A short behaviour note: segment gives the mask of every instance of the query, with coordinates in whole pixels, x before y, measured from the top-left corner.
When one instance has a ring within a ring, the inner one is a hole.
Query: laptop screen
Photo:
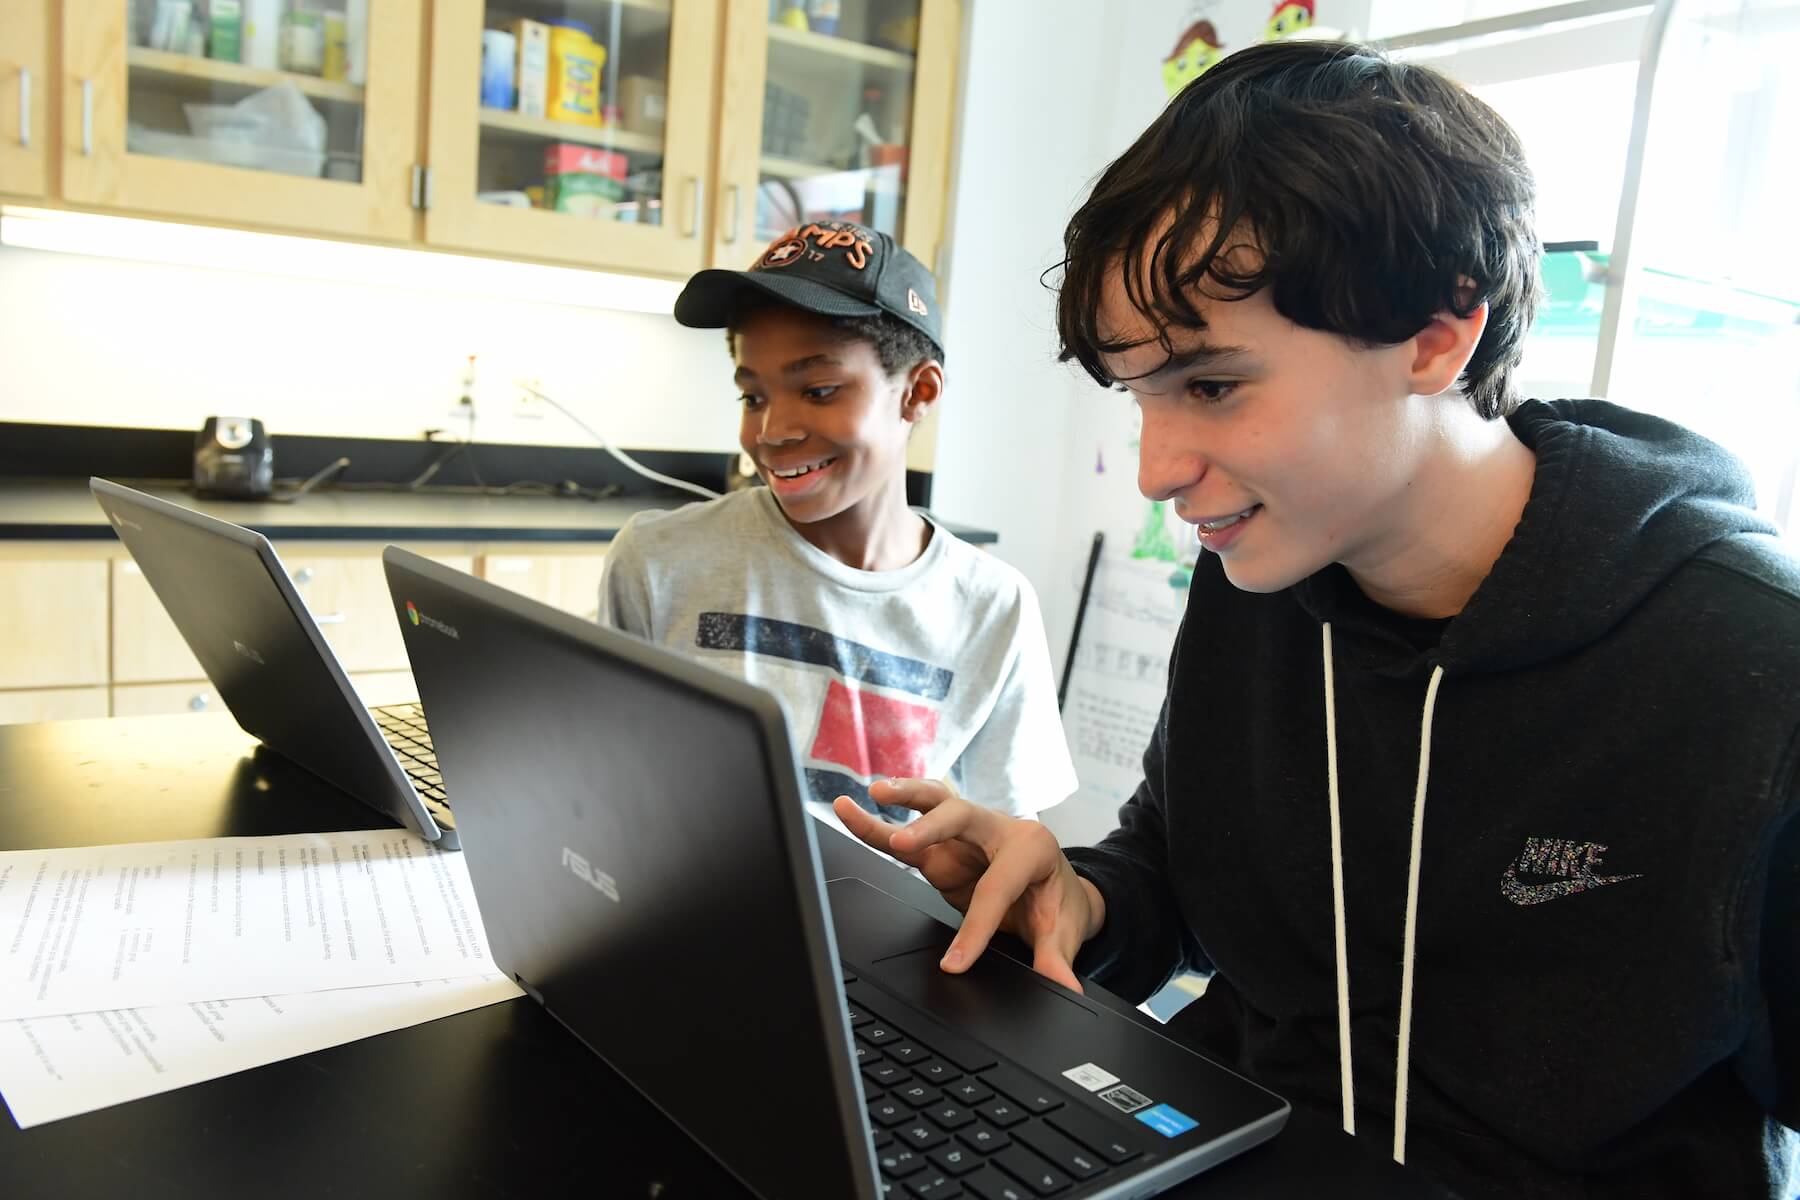
[[[778,702],[764,691],[627,635],[593,625],[392,547],[385,553],[389,582],[447,785],[454,797],[463,847],[495,958],[559,1020],[752,1188],[766,1197],[875,1195],[862,1111],[813,843]]]

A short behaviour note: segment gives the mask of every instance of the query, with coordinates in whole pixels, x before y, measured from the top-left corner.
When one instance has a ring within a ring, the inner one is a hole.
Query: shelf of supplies
[[[483,129],[500,135],[527,139],[572,142],[631,152],[648,153],[662,153],[664,143],[660,137],[633,132],[614,126],[590,126],[525,115],[506,110],[482,108],[480,112],[480,123]]]
[[[793,29],[780,25],[771,25],[768,30],[771,47],[784,46],[891,70],[909,73],[913,71],[916,62],[913,55],[846,39]]]
[[[759,170],[763,175],[787,179],[798,178],[808,178],[821,175],[841,173],[847,169],[839,166],[833,166],[774,156],[762,156],[759,161]]]
[[[256,90],[291,81],[305,95],[318,99],[361,104],[366,90],[361,86],[304,75],[263,69],[240,64],[139,47],[130,47],[128,63],[134,80],[151,79],[176,84],[193,90],[212,85],[227,85]]]
[[[565,17],[574,17],[596,26],[604,24],[604,18],[597,18],[594,11],[610,8],[612,0],[580,0],[572,5],[566,0],[513,0],[513,2],[497,6],[508,10],[511,15],[541,20],[550,20]],[[672,8],[671,0],[616,0],[621,8],[659,14],[668,17]]]
[[[879,191],[894,190],[899,177],[896,165],[880,167],[846,168],[772,156],[764,156],[759,159],[759,169],[762,176],[785,179],[806,179],[829,175],[861,174],[868,177],[869,181]]]

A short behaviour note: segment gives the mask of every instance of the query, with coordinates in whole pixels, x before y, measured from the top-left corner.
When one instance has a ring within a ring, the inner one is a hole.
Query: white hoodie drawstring
[[[1335,722],[1335,698],[1331,627],[1328,622],[1323,624],[1323,647],[1326,733],[1328,757],[1328,776],[1335,939],[1335,951],[1342,1121],[1344,1132],[1355,1136],[1354,1092],[1352,1077],[1346,922],[1343,875],[1343,863]]]
[[[1423,824],[1429,776],[1431,729],[1444,668],[1439,664],[1430,677],[1422,715],[1419,763],[1413,813],[1409,860],[1395,1088],[1393,1160],[1404,1164],[1406,1131],[1418,892],[1422,852]],[[1335,716],[1335,686],[1330,623],[1322,625],[1332,859],[1340,1071],[1342,1094],[1343,1128],[1354,1136],[1354,1092],[1352,1082],[1347,946]]]

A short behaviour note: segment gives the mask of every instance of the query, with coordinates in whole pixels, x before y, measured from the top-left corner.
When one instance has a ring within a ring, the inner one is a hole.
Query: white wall
[[[468,355],[476,354],[476,434],[480,440],[580,445],[586,436],[553,411],[532,419],[518,417],[513,380],[527,376],[620,444],[645,448],[727,450],[735,446],[737,418],[726,353],[719,333],[682,329],[672,318],[458,294],[109,259],[0,246],[0,420],[196,429],[208,413],[259,415],[274,433],[413,438],[429,427],[465,432],[453,415]]]

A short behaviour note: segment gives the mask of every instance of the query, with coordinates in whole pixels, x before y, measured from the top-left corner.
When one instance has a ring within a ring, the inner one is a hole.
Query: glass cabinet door
[[[853,220],[893,235],[927,263],[934,266],[943,219],[958,9],[953,0],[746,0],[731,11],[734,28],[727,54],[727,120],[744,122],[741,111],[756,113],[756,129],[739,128],[721,151],[723,190],[715,261],[739,267],[769,240],[798,225],[820,220]]]
[[[399,240],[411,233],[410,170],[416,138],[422,0],[68,0],[64,7],[63,191],[72,200],[158,213]]]
[[[47,88],[49,0],[0,0],[0,194],[40,197],[46,194],[48,157]]]
[[[430,194],[426,220],[426,240],[460,248],[675,276],[699,268],[704,256],[705,170],[719,10],[714,0],[447,0],[440,4],[434,32]]]

